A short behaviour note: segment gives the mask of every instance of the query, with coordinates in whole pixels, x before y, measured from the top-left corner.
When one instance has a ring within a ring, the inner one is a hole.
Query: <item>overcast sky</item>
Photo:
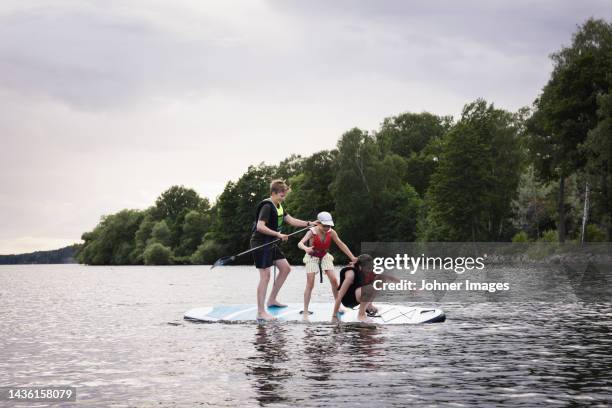
[[[81,233],[94,227],[101,216],[126,208],[145,209],[169,186],[182,183],[214,201],[227,181],[238,178],[250,164],[275,163],[293,153],[305,155],[334,147],[341,133],[355,126],[368,130],[377,129],[383,118],[407,111],[458,115],[463,105],[480,97],[512,111],[531,103],[547,80],[552,66],[548,54],[571,42],[571,33],[590,16],[612,19],[611,1],[331,1],[124,1],[2,1],[0,11],[0,254],[57,248],[80,240]]]

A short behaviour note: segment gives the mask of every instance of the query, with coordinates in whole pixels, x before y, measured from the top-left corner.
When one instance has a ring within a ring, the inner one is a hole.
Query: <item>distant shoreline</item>
[[[76,250],[76,244],[54,250],[42,251],[37,251],[29,253],[4,255],[0,255],[0,265],[11,265],[34,264],[75,264],[78,262],[73,258]]]

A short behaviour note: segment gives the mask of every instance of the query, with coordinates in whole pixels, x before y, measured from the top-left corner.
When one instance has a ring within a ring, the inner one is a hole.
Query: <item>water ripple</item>
[[[238,303],[253,296],[257,276],[251,268],[231,268],[218,273],[195,267],[141,268],[111,268],[74,266],[18,266],[0,268],[2,313],[0,321],[0,384],[17,386],[40,385],[69,385],[77,387],[79,406],[248,406],[273,404],[277,406],[447,406],[451,407],[496,406],[529,407],[538,406],[609,406],[612,387],[612,303],[548,303],[540,302],[457,304],[442,304],[449,318],[446,323],[422,326],[374,327],[296,324],[190,324],[180,320],[184,310],[209,303]],[[300,301],[305,277],[298,273],[291,276],[283,290],[283,300]],[[317,284],[312,301],[329,301],[329,287]]]

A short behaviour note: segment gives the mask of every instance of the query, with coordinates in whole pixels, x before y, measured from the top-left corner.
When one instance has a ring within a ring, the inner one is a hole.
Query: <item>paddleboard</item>
[[[446,318],[442,309],[408,306],[386,303],[374,303],[378,310],[377,316],[371,317],[374,324],[391,324],[395,325],[443,322]],[[218,322],[223,323],[252,322],[257,321],[256,317],[257,309],[256,305],[215,305],[213,306],[196,308],[188,311],[183,315],[185,320],[197,322]],[[294,322],[327,323],[331,322],[331,314],[333,310],[333,303],[311,303],[309,307],[312,313],[305,319],[301,312],[304,305],[295,303],[283,308],[272,307],[268,308],[268,312],[276,317],[279,322]],[[339,320],[348,323],[358,323],[357,315],[359,310],[346,308],[344,314],[339,315]]]

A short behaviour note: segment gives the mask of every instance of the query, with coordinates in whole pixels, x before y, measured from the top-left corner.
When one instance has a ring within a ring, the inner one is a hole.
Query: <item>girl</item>
[[[335,242],[339,249],[349,258],[351,262],[356,262],[357,259],[346,245],[332,228],[334,224],[331,214],[328,212],[320,212],[317,217],[318,223],[316,226],[310,229],[298,244],[298,247],[306,252],[303,261],[306,267],[307,279],[306,287],[304,293],[304,306],[303,313],[305,317],[312,313],[308,309],[314,284],[315,276],[317,272],[320,274],[320,282],[322,282],[323,270],[328,277],[331,285],[334,298],[336,298],[338,293],[338,282],[334,274],[333,256],[328,252],[332,241]]]

